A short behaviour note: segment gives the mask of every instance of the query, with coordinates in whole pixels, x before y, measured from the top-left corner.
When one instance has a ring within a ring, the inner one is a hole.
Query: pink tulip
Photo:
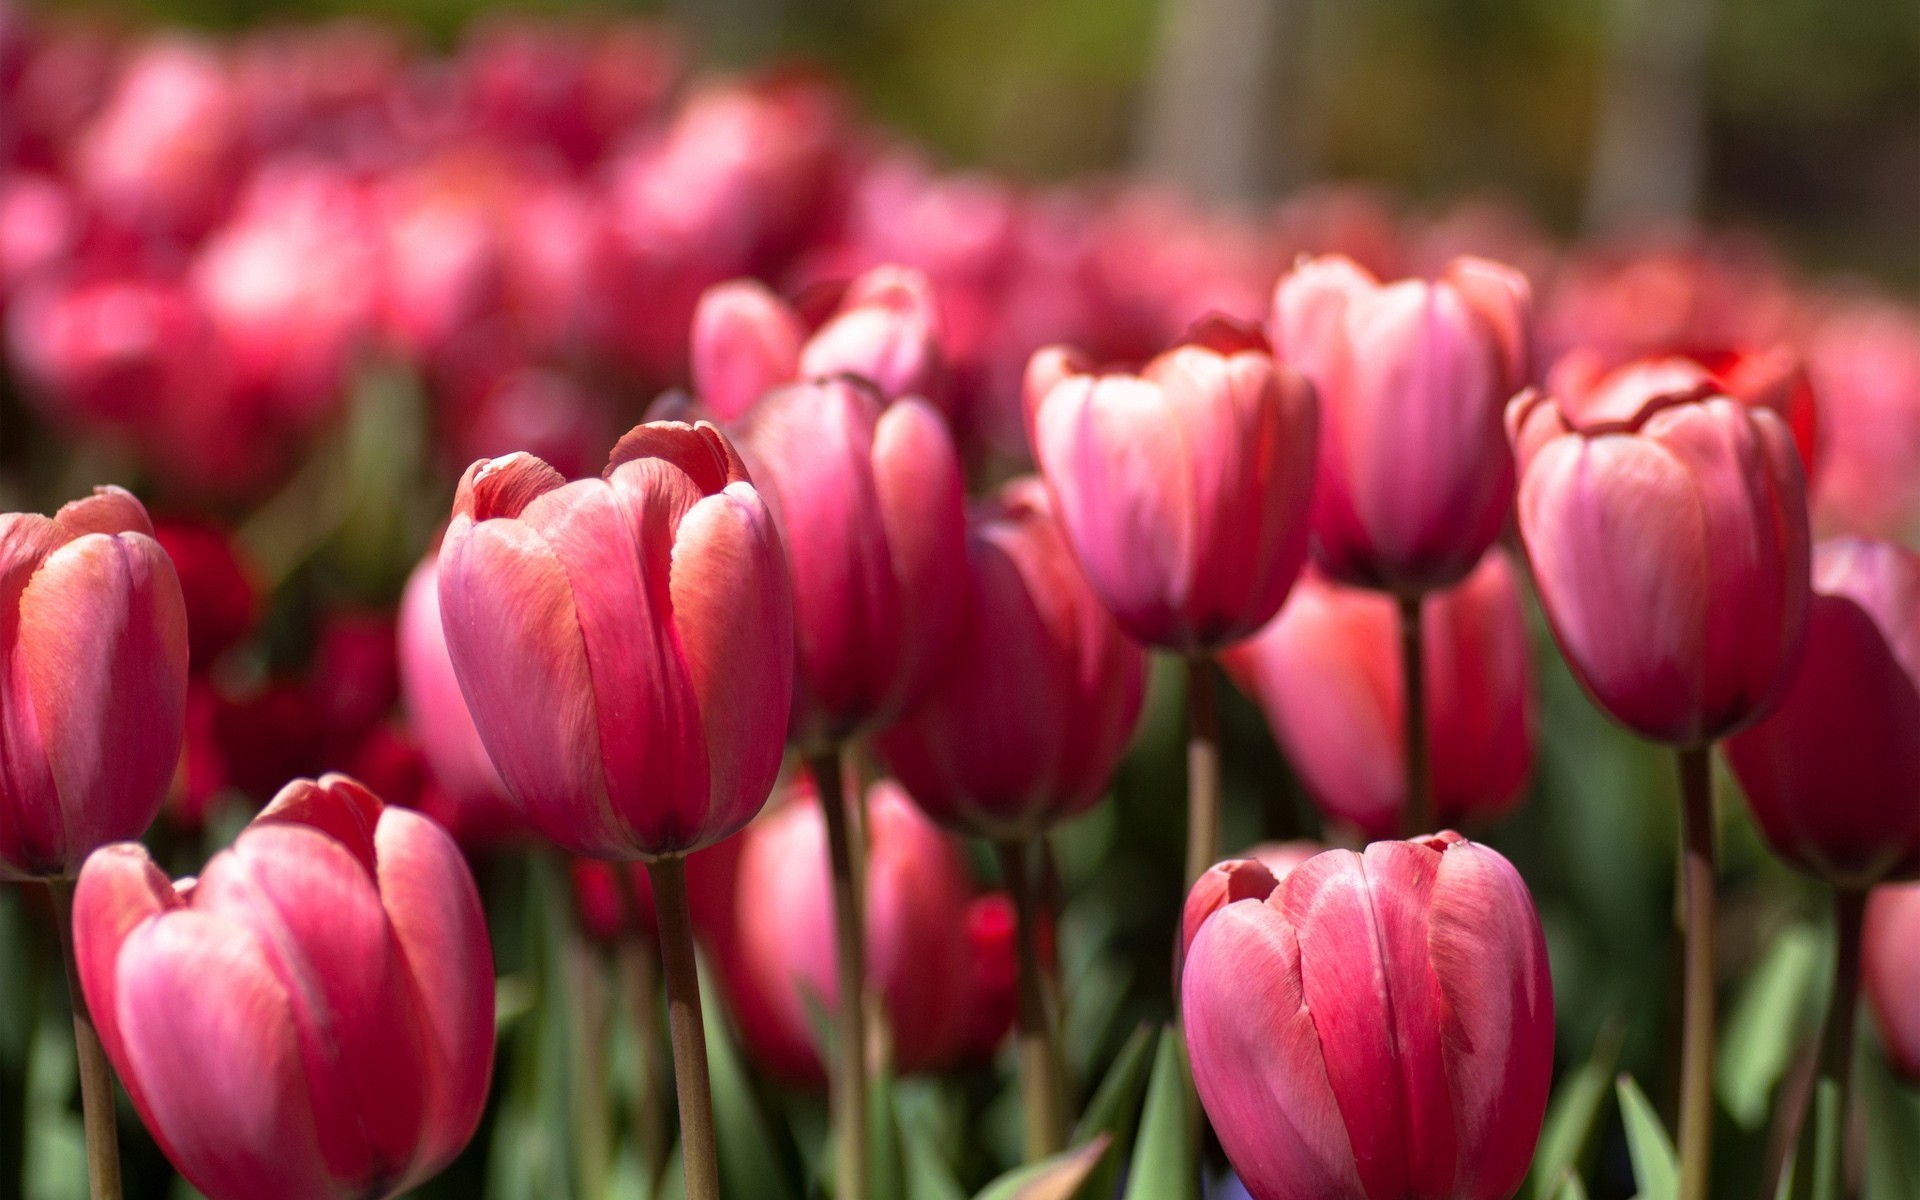
[[[396,628],[400,686],[411,727],[446,802],[446,825],[457,838],[487,842],[514,835],[525,823],[485,748],[460,688],[441,623],[436,550],[415,568],[403,594]]]
[[[773,512],[791,571],[796,664],[790,739],[813,751],[885,725],[919,702],[946,661],[960,613],[965,537],[963,482],[956,453],[942,417],[920,399],[905,399],[886,406],[864,383],[839,378],[781,388],[762,398],[735,427],[737,445]]]
[[[1790,862],[1843,888],[1862,889],[1888,878],[1920,874],[1920,556],[1890,543],[1845,539],[1824,542],[1816,549],[1805,653],[1773,712],[1724,743],[1725,755],[1745,791],[1752,815],[1774,849]]]
[[[1030,477],[1007,484],[992,502],[978,507],[969,529],[966,578],[960,590],[964,621],[945,675],[921,708],[878,738],[877,747],[917,801],[937,821],[960,832],[1006,840],[1032,836],[1098,801],[1137,724],[1143,695],[1144,653],[1123,635],[1081,573],[1038,480]]]
[[[425,817],[382,801],[345,775],[293,781],[195,880],[170,882],[137,843],[107,846],[85,864],[75,898],[74,928],[79,976],[104,1047],[145,1123],[176,1168],[211,1199],[385,1197],[410,1189],[441,1170],[471,1138],[485,1105],[494,1053],[494,978],[485,920],[471,875],[450,837]]]
[[[1888,1059],[1898,1073],[1908,1081],[1920,1082],[1920,955],[1913,951],[1920,942],[1920,882],[1877,887],[1868,899],[1862,944],[1862,982],[1875,1015]]]
[[[183,733],[188,662],[187,613],[178,578],[140,502],[122,488],[106,487],[61,508],[52,518],[24,512],[0,515],[0,879],[70,876],[96,846],[140,836],[156,816],[179,759]]]
[[[786,566],[771,517],[729,442],[712,426],[657,422],[635,427],[615,446],[603,477],[567,482],[548,465],[524,453],[475,463],[461,481],[440,556],[439,598],[447,645],[470,712],[496,766],[534,827],[571,852],[610,859],[680,854],[714,843],[744,825],[763,804],[778,771],[792,688],[792,604]]]
[[[1920,307],[1879,297],[1849,302],[1822,315],[1808,338],[1808,368],[1822,408],[1823,462],[1814,501],[1820,526],[1828,530],[1911,541],[1920,527],[1920,472],[1912,468],[1920,459]]]
[[[693,319],[691,361],[694,390],[709,409],[723,421],[735,421],[775,387],[798,378],[800,350],[808,331],[793,308],[760,282],[742,279],[717,285],[703,293]]]
[[[1397,606],[1388,595],[1332,584],[1310,573],[1271,624],[1222,659],[1230,675],[1264,709],[1274,733],[1321,811],[1377,839],[1398,830],[1406,803],[1404,688]],[[1534,679],[1520,595],[1508,559],[1496,548],[1460,585],[1431,593],[1422,610],[1425,702],[1431,725],[1429,752],[1435,817],[1443,824],[1490,821],[1502,816],[1519,800],[1532,767],[1536,730]]]
[[[1414,841],[1374,843],[1363,854],[1331,850],[1298,866],[1264,896],[1229,900],[1203,922],[1191,945],[1182,980],[1186,1035],[1197,1092],[1231,1162],[1254,1199],[1375,1200],[1404,1197],[1508,1200],[1525,1179],[1544,1113],[1553,1066],[1553,1000],[1544,940],[1526,885],[1503,856],[1450,832]]]
[[[909,1073],[947,1068],[978,1047],[975,1006],[982,1000],[982,976],[998,976],[1002,1001],[1011,977],[1011,938],[995,938],[1002,961],[982,962],[970,931],[973,890],[960,847],[923,817],[898,785],[883,781],[868,789],[865,897],[867,981],[882,1002],[897,1068]],[[838,993],[832,900],[824,821],[810,784],[797,784],[791,795],[743,834],[736,886],[733,930],[738,946],[728,961],[728,991],[748,1047],[767,1069],[796,1081],[816,1083],[824,1078],[815,1036],[819,1014],[835,1012]],[[1005,1005],[989,1045],[1005,1033],[1013,1011]]]
[[[1644,737],[1683,747],[1704,745],[1746,725],[1769,710],[1799,658],[1809,604],[1809,537],[1803,476],[1790,433],[1775,415],[1712,394],[1692,375],[1679,376],[1672,391],[1650,374],[1638,390],[1620,390],[1576,414],[1538,393],[1516,399],[1507,416],[1520,466],[1519,523],[1546,616],[1574,673],[1601,709]]]
[[[1138,640],[1192,654],[1213,651],[1255,631],[1279,609],[1305,558],[1308,508],[1312,487],[1316,409],[1312,386],[1259,349],[1206,344],[1226,326],[1217,320],[1148,364],[1139,375],[1068,373],[1050,388],[1029,418],[1036,458],[1054,499],[1054,507],[1090,583],[1127,632]]]
[[[1517,272],[1486,260],[1459,258],[1436,281],[1406,280],[1383,286],[1350,259],[1327,257],[1306,262],[1282,279],[1275,294],[1272,331],[1276,356],[1312,380],[1321,402],[1320,446],[1312,522],[1315,559],[1340,582],[1412,595],[1453,584],[1466,576],[1505,526],[1514,487],[1514,462],[1500,423],[1505,403],[1531,379],[1530,288]]]

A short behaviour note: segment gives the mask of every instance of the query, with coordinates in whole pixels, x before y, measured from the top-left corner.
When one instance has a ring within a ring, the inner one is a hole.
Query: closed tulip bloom
[[[1907,1081],[1920,1082],[1920,955],[1914,951],[1920,944],[1920,883],[1877,887],[1868,899],[1862,944],[1862,982],[1875,1015],[1889,1062]]]
[[[699,850],[743,826],[761,808],[777,774],[792,686],[792,607],[785,563],[771,517],[728,441],[710,425],[657,422],[636,427],[615,446],[603,477],[568,482],[545,463],[523,453],[473,464],[460,484],[439,560],[439,601],[448,650],[482,742],[528,819],[544,835],[572,852],[607,858],[663,856]]]
[[[1500,422],[1507,401],[1531,382],[1531,293],[1525,278],[1508,267],[1475,258],[1458,258],[1434,281],[1411,279],[1383,285],[1351,260],[1330,256],[1307,261],[1282,279],[1275,294],[1271,331],[1276,355],[1313,382],[1321,401],[1320,443],[1312,520],[1314,557],[1330,575],[1343,582],[1410,595],[1450,585],[1465,577],[1505,526],[1514,488],[1513,458]]]
[[[1771,707],[1795,665],[1803,643],[1810,595],[1810,542],[1803,476],[1791,435],[1775,414],[1709,394],[1707,387],[1683,375],[1671,391],[1654,380],[1576,413],[1538,393],[1516,399],[1507,415],[1520,466],[1518,521],[1546,616],[1576,677],[1603,710],[1643,737],[1682,747],[1705,745],[1752,722]]]
[[[184,725],[188,664],[187,612],[176,573],[139,501],[122,489],[107,486],[47,517],[28,513],[0,513],[0,879],[71,876],[95,847],[140,836],[154,819],[179,760]]]
[[[1755,820],[1775,850],[1794,865],[1851,890],[1920,872],[1920,555],[1890,543],[1841,538],[1820,544],[1814,555],[1813,594],[1803,658],[1772,713],[1725,742],[1725,756],[1742,785]]]
[[[1229,673],[1264,710],[1275,735],[1320,810],[1374,838],[1392,836],[1406,807],[1405,687],[1395,604],[1381,593],[1341,586],[1309,574],[1274,621],[1223,659]],[[1443,824],[1496,820],[1519,800],[1532,768],[1537,724],[1533,670],[1519,592],[1509,560],[1497,549],[1460,585],[1430,594],[1421,612],[1425,699],[1431,725],[1429,752],[1435,818]]]
[[[1255,1200],[1399,1200],[1406,1197],[1508,1200],[1526,1177],[1546,1105],[1553,1062],[1553,999],[1544,940],[1526,885],[1503,856],[1449,832],[1413,841],[1375,843],[1363,853],[1328,851],[1296,867],[1264,896],[1231,900],[1207,918],[1192,941],[1182,981],[1186,1035],[1197,1092],[1232,1164]]]
[[[1035,455],[1070,543],[1094,589],[1128,633],[1140,641],[1190,654],[1209,653],[1254,632],[1278,610],[1304,561],[1313,470],[1316,408],[1312,386],[1261,349],[1208,345],[1210,330],[1201,330],[1197,340],[1177,346],[1147,364],[1138,375],[1068,373],[1052,385],[1030,416]]]
[[[1119,628],[1082,575],[1039,480],[1029,477],[1007,484],[994,500],[977,508],[968,532],[967,575],[961,590],[966,619],[947,672],[922,707],[878,738],[877,747],[911,794],[935,820],[959,832],[1006,840],[1034,835],[1098,801],[1137,724],[1143,697],[1144,654]]]
[[[738,447],[775,516],[791,573],[795,667],[790,737],[806,749],[818,749],[884,725],[921,700],[946,660],[958,620],[965,567],[964,495],[959,460],[943,418],[917,398],[886,405],[868,386],[853,379],[838,378],[783,387],[763,398],[735,428]]]
[[[730,423],[746,413],[763,395],[798,376],[800,350],[808,332],[797,313],[766,286],[754,280],[737,280],[711,287],[702,297],[693,318],[691,360],[694,390],[715,416]]]
[[[388,806],[350,778],[293,781],[196,879],[171,883],[137,843],[108,846],[88,860],[76,891],[74,925],[80,979],[104,1046],[143,1120],[175,1166],[210,1200],[384,1198],[412,1188],[444,1167],[470,1139],[485,1106],[494,1050],[494,978],[484,913],[466,863],[445,831],[415,812]]]

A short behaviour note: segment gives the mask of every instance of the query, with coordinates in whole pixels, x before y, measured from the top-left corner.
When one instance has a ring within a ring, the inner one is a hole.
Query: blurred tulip
[[[252,564],[231,533],[212,522],[191,518],[171,518],[154,522],[154,536],[175,567],[185,603],[191,671],[200,675],[226,651],[245,639],[252,631],[260,615],[262,597]]]
[[[1522,1186],[1539,1132],[1552,1077],[1554,1007],[1544,938],[1525,884],[1503,856],[1449,832],[1411,842],[1376,842],[1362,854],[1333,850],[1300,864],[1264,897],[1229,901],[1205,920],[1192,942],[1182,983],[1187,1041],[1198,1094],[1231,1162],[1255,1200],[1444,1196],[1464,1200],[1506,1200]]]
[[[1537,393],[1516,399],[1506,415],[1520,466],[1518,521],[1547,618],[1574,673],[1602,710],[1644,737],[1682,747],[1699,747],[1751,723],[1771,708],[1801,654],[1809,602],[1809,537],[1803,476],[1788,428],[1773,413],[1710,394],[1710,386],[1683,372],[1672,391],[1650,375],[1637,390],[1614,389],[1604,403],[1572,411]]]
[[[76,893],[74,924],[80,980],[107,1052],[142,1118],[174,1165],[210,1200],[395,1196],[439,1172],[470,1139],[485,1106],[494,1054],[494,978],[485,919],[471,875],[452,840],[428,819],[382,802],[351,778],[294,781],[196,880],[169,882],[138,844],[115,844],[89,859]]]
[[[922,707],[879,737],[876,745],[913,797],[937,821],[959,832],[1003,840],[1031,837],[1098,801],[1137,724],[1143,696],[1144,653],[1124,636],[1083,577],[1038,480],[1030,477],[1010,483],[975,513],[968,532],[967,578],[958,590],[964,619],[946,672]]]
[[[1438,279],[1381,284],[1349,259],[1330,257],[1305,262],[1282,279],[1275,294],[1272,331],[1276,356],[1311,380],[1319,394],[1321,419],[1312,525],[1315,560],[1339,582],[1413,595],[1455,583],[1467,575],[1504,528],[1514,492],[1514,461],[1500,422],[1505,405],[1532,377],[1530,289],[1523,276],[1499,264],[1472,258],[1457,259]]]
[[[1920,1083],[1920,956],[1913,951],[1920,942],[1920,883],[1880,886],[1872,892],[1867,904],[1862,951],[1862,982],[1875,1014],[1888,1061],[1905,1080]]]
[[[359,609],[337,609],[320,625],[307,685],[330,742],[349,745],[374,726],[387,720],[399,696],[396,621],[388,612]]]
[[[1823,529],[1912,542],[1920,526],[1920,439],[1920,308],[1879,298],[1842,303],[1820,317],[1808,340],[1808,366],[1821,407],[1823,456],[1815,506]]]
[[[1148,364],[1139,375],[1072,373],[1052,385],[1029,418],[1035,453],[1062,525],[1091,584],[1128,634],[1144,642],[1192,654],[1211,652],[1253,633],[1279,609],[1305,558],[1308,506],[1312,492],[1316,408],[1312,386],[1259,349],[1213,349],[1204,340],[1227,326],[1216,320]]]
[[[843,378],[783,387],[761,399],[734,428],[737,444],[773,514],[791,571],[795,667],[790,739],[812,753],[884,725],[919,702],[944,667],[961,614],[965,535],[963,481],[951,439],[939,414],[924,402],[910,398],[885,406],[863,383]]]
[[[1402,653],[1394,601],[1379,593],[1339,586],[1309,573],[1272,624],[1222,657],[1229,675],[1263,707],[1275,736],[1322,811],[1373,838],[1390,837],[1400,828],[1407,790]],[[1428,746],[1434,793],[1434,818],[1443,825],[1489,822],[1503,816],[1520,799],[1532,767],[1537,720],[1533,670],[1520,594],[1508,558],[1496,548],[1464,582],[1430,595],[1422,610],[1425,702],[1432,728]]]
[[[650,878],[642,865],[578,858],[569,863],[576,911],[583,929],[596,940],[610,944],[630,935],[658,940],[657,916]],[[687,856],[687,880],[690,912],[696,937],[722,956],[729,954],[735,941],[734,894],[740,851],[746,837],[738,834]]]
[[[714,843],[744,825],[764,803],[779,767],[792,690],[792,603],[786,565],[772,519],[728,441],[711,426],[659,422],[635,427],[615,446],[603,477],[567,482],[548,465],[524,453],[475,463],[461,481],[440,556],[439,598],[447,645],[470,712],[496,766],[534,827],[569,851],[608,859],[677,855]]]
[[[1778,854],[1839,888],[1858,889],[1920,872],[1920,555],[1889,543],[1842,539],[1823,543],[1816,549],[1805,653],[1773,712],[1724,743],[1725,757],[1743,786],[1754,819]]]
[[[772,291],[754,280],[734,280],[709,289],[701,297],[693,319],[691,357],[692,380],[696,394],[720,420],[731,422],[744,415],[758,400],[781,384],[798,378],[800,348],[808,333],[798,314]]]
[[[1001,979],[1001,1022],[986,1048],[1006,1033],[1012,1013],[1004,992],[1013,972],[1011,939],[986,938],[1003,958],[988,964],[977,960],[971,922],[972,889],[961,848],[923,817],[897,785],[882,781],[868,790],[865,927],[868,986],[883,1002],[897,1070],[907,1073],[944,1069],[980,1047],[974,1022],[983,973]],[[831,1014],[838,1007],[833,910],[822,813],[810,784],[803,784],[744,834],[737,875],[734,926],[739,941],[727,988],[748,1048],[767,1069],[794,1081],[817,1083],[824,1077],[815,1034],[817,1013]]]
[[[0,673],[0,879],[70,877],[96,846],[141,836],[158,811],[180,757],[189,656],[187,614],[178,579],[141,503],[122,488],[104,487],[47,517],[28,513],[0,513]]]

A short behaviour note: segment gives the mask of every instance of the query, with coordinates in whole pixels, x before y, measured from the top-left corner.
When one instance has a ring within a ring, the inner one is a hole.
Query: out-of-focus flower
[[[260,615],[262,597],[253,566],[230,532],[214,522],[188,517],[174,517],[154,521],[154,536],[171,560],[179,578],[185,605],[191,670],[196,674],[205,673],[214,661],[251,633]]]
[[[1854,300],[1837,305],[1818,319],[1807,341],[1808,369],[1821,405],[1823,458],[1813,494],[1818,524],[1822,530],[1911,541],[1920,528],[1920,396],[1920,309],[1884,300]]]
[[[1920,958],[1913,949],[1920,941],[1920,883],[1881,886],[1873,890],[1868,902],[1862,941],[1862,983],[1875,1014],[1889,1062],[1908,1081],[1920,1081]]]
[[[75,896],[74,930],[80,981],[106,1051],[142,1118],[174,1165],[211,1200],[395,1195],[436,1174],[470,1139],[485,1106],[493,1059],[494,981],[485,917],[469,870],[452,840],[425,817],[382,802],[355,781],[336,775],[290,783],[229,849],[217,855],[195,881],[169,882],[137,843],[114,844],[89,859]]]
[[[632,934],[651,940],[658,938],[657,917],[650,879],[643,864],[608,862],[584,858],[571,861],[570,870],[576,913],[585,932],[600,942],[612,943]],[[737,941],[734,919],[734,896],[737,867],[745,834],[737,834],[686,857],[689,909],[695,936],[722,957],[731,953]]]

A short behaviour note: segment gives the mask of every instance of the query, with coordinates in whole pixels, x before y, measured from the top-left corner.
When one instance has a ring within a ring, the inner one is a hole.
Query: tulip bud
[[[792,691],[792,601],[786,566],[771,517],[731,445],[713,426],[658,422],[635,427],[615,446],[603,477],[567,482],[548,465],[524,453],[477,462],[461,481],[440,556],[439,596],[448,649],[467,704],[491,758],[530,821],[546,836],[572,852],[611,859],[680,854],[714,843],[744,825],[763,804],[777,774]]]
[[[1182,982],[1186,1035],[1197,1092],[1227,1155],[1254,1200],[1443,1196],[1463,1200],[1507,1200],[1525,1179],[1545,1110],[1553,1066],[1553,998],[1543,935],[1525,884],[1503,856],[1449,832],[1414,841],[1373,843],[1363,854],[1330,850],[1297,867],[1261,898],[1231,899],[1206,919],[1192,941]]]
[[[1330,575],[1344,583],[1411,594],[1449,585],[1465,577],[1504,528],[1514,491],[1513,459],[1500,425],[1504,405],[1531,379],[1530,288],[1518,272],[1486,260],[1458,258],[1437,281],[1405,280],[1384,286],[1347,258],[1327,257],[1306,262],[1282,279],[1275,294],[1272,330],[1276,355],[1313,381],[1321,402],[1320,443],[1312,520],[1314,557]]]
[[[148,1129],[180,1172],[211,1200],[396,1195],[434,1175],[466,1145],[484,1109],[494,1053],[494,978],[485,919],[471,875],[450,837],[420,814],[390,806],[346,776],[294,781],[194,880],[169,882],[137,843],[108,846],[88,860],[75,895],[74,932],[79,978],[104,1047]]]
[[[693,319],[691,358],[694,391],[722,421],[732,421],[744,415],[766,393],[798,376],[800,347],[807,333],[800,319],[790,306],[756,280],[735,280],[709,289],[701,298]]]
[[[1090,583],[1127,632],[1138,640],[1192,654],[1216,650],[1255,631],[1279,609],[1305,557],[1317,411],[1311,385],[1258,349],[1227,352],[1185,343],[1152,360],[1139,375],[1070,374],[1053,385],[1031,416],[1035,453],[1063,527]]]
[[[1707,394],[1696,376],[1680,375],[1668,386],[1649,374],[1635,389],[1620,388],[1576,413],[1538,393],[1516,398],[1506,416],[1519,463],[1518,521],[1545,614],[1576,677],[1603,710],[1644,737],[1682,747],[1703,745],[1747,725],[1770,709],[1801,653],[1809,604],[1809,535],[1803,476],[1790,433],[1773,413]]]
[[[975,1024],[980,972],[969,927],[972,890],[962,850],[918,812],[898,785],[883,781],[868,790],[865,897],[867,979],[882,1001],[893,1042],[893,1062],[904,1073],[948,1067],[983,1040]],[[767,1069],[796,1081],[816,1083],[824,1078],[814,1032],[838,1004],[833,912],[823,816],[809,784],[795,784],[792,795],[743,834],[735,895],[734,930],[738,945],[728,964],[728,991],[747,1046]],[[1004,1020],[990,1041],[1005,1034]]]
[[[1821,543],[1814,555],[1814,593],[1808,615],[1805,653],[1773,712],[1724,743],[1725,757],[1744,788],[1752,815],[1774,849],[1790,862],[1836,885],[1855,889],[1920,872],[1920,556],[1890,543],[1843,539]]]
[[[1031,477],[1008,484],[992,502],[977,509],[968,532],[967,576],[961,592],[965,618],[946,673],[921,708],[876,739],[879,750],[929,816],[956,831],[1008,841],[1032,836],[1098,801],[1137,724],[1143,696],[1144,653],[1125,637],[1087,583],[1051,511],[1045,489]]]
[[[156,815],[178,763],[183,734],[188,661],[187,614],[178,578],[140,502],[122,488],[104,487],[47,517],[28,513],[0,513],[0,664],[0,817],[0,879],[70,876],[99,845],[141,836]]]
[[[812,750],[885,725],[919,702],[945,664],[959,616],[965,530],[963,486],[958,459],[943,419],[926,403],[912,398],[885,407],[866,386],[847,378],[784,387],[763,398],[737,427],[737,443],[776,519],[792,578],[794,642],[797,655],[790,738]]]
[[[1340,586],[1309,574],[1272,624],[1222,657],[1228,672],[1263,708],[1276,737],[1322,811],[1374,838],[1391,836],[1400,825],[1406,802],[1404,683],[1396,604],[1381,593]],[[1532,665],[1520,596],[1507,557],[1496,548],[1462,584],[1430,594],[1422,609],[1425,706],[1431,723],[1429,755],[1436,818],[1444,825],[1497,819],[1518,802],[1532,767],[1536,720]]]
[[[1875,1015],[1889,1062],[1901,1076],[1911,1082],[1920,1082],[1920,956],[1914,949],[1920,942],[1920,883],[1880,886],[1872,892],[1867,903],[1862,944],[1862,982]]]
[[[868,381],[888,400],[917,395],[939,405],[946,400],[946,371],[940,344],[940,317],[931,284],[920,271],[895,266],[880,266],[855,279],[842,299],[836,314],[817,330],[799,352],[799,375],[806,379],[850,373]]]

